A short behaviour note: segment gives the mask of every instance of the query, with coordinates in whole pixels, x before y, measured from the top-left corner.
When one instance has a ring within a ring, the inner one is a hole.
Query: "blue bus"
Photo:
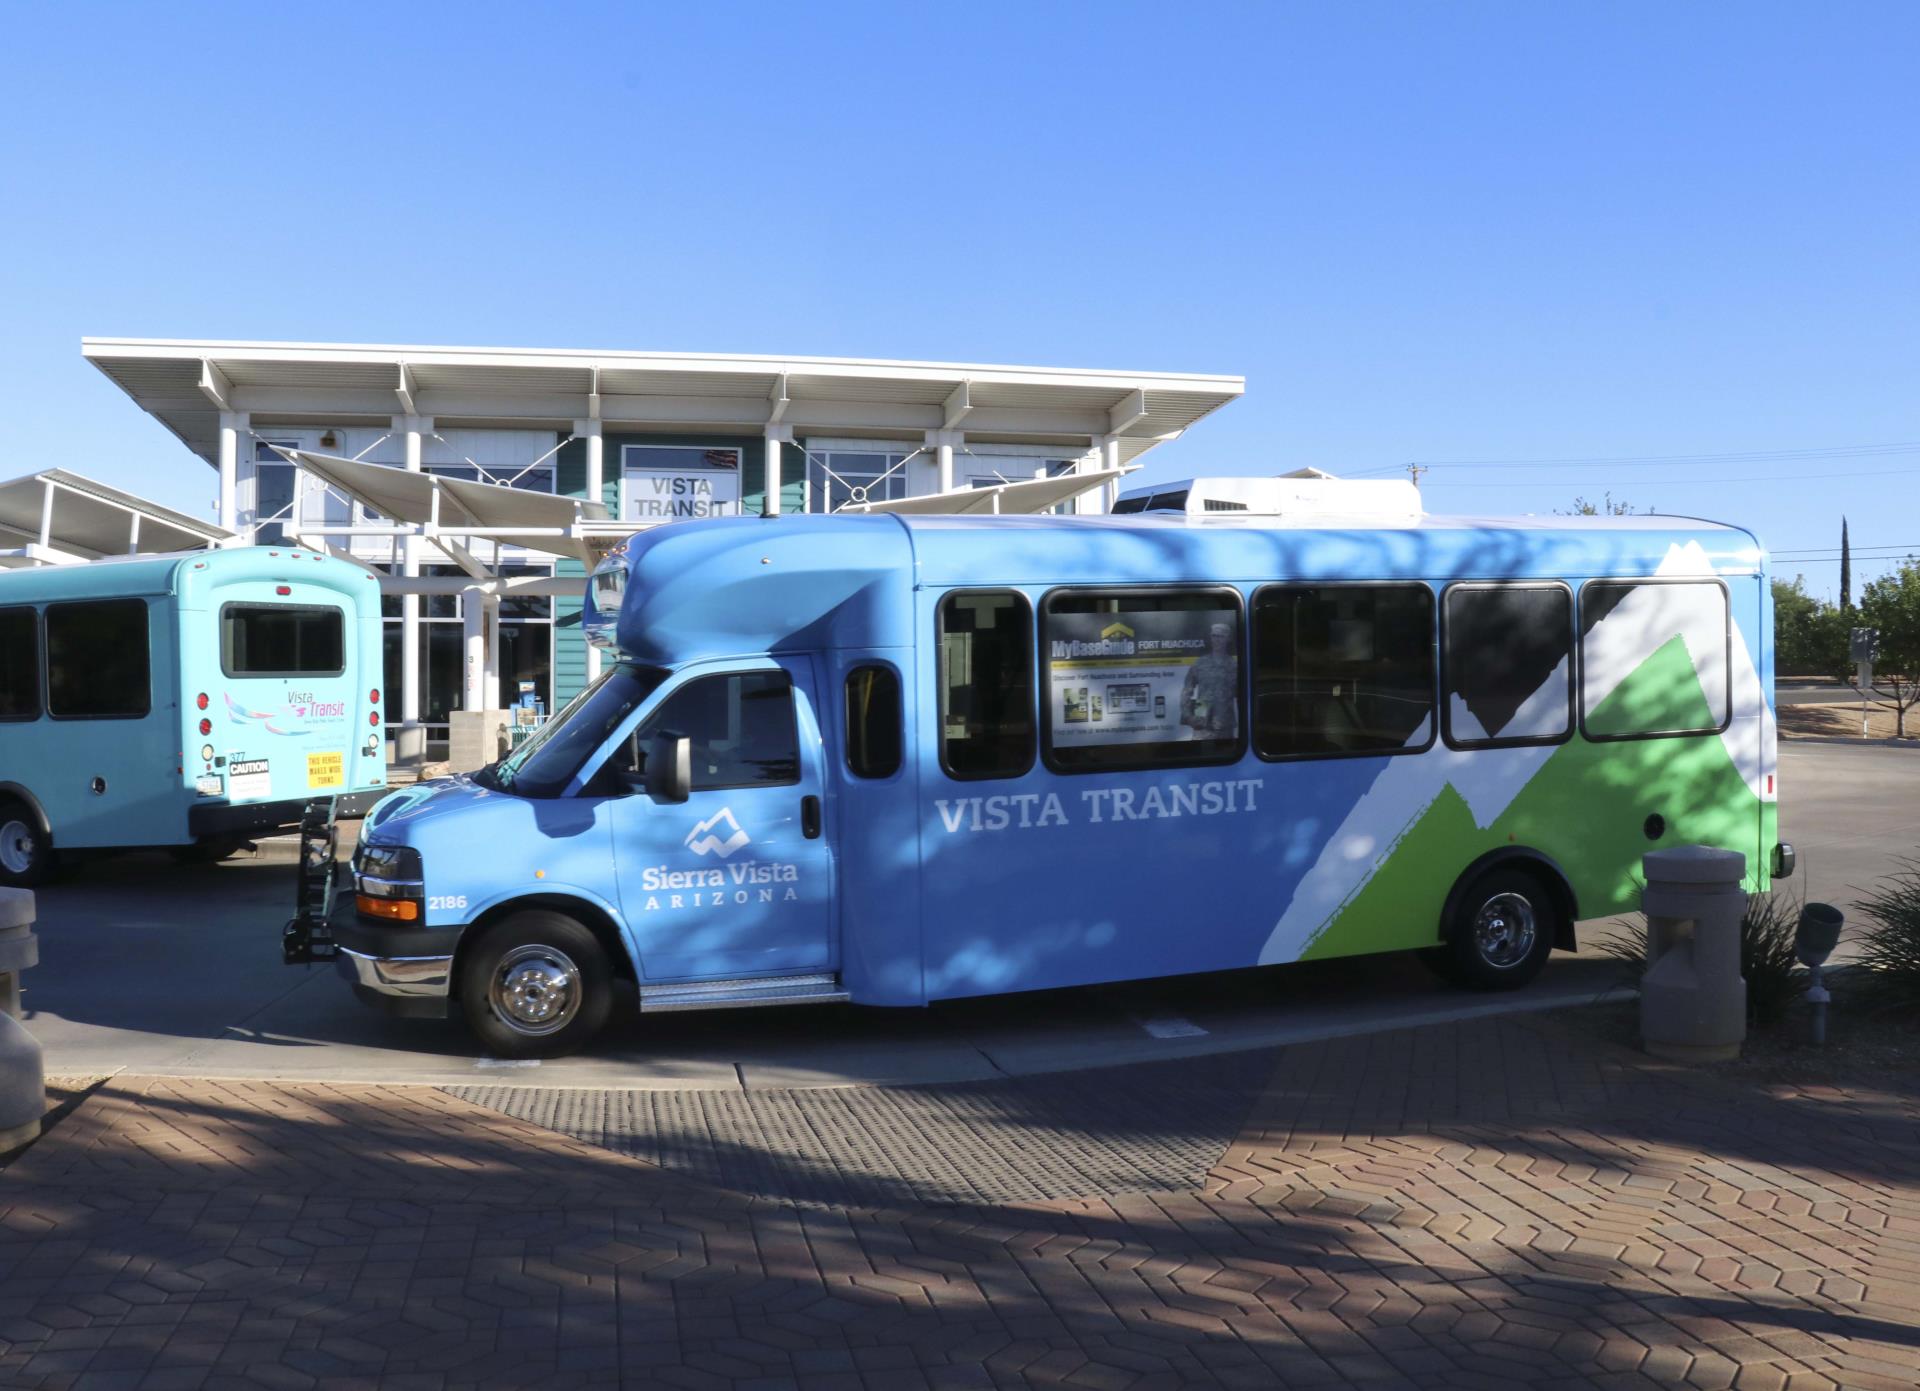
[[[16,570],[0,574],[0,883],[25,886],[43,882],[67,852],[130,847],[172,847],[181,858],[222,858],[257,834],[296,825],[309,798],[336,797],[344,813],[369,804],[385,792],[384,729],[378,687],[382,658],[378,580],[363,568],[309,551],[249,547]]]
[[[1668,518],[1417,519],[1391,525],[1148,509],[1104,517],[793,516],[676,522],[631,538],[591,576],[585,623],[614,658],[602,675],[515,753],[488,769],[390,794],[364,822],[353,893],[333,916],[338,966],[363,999],[400,1014],[443,1017],[457,1007],[494,1053],[537,1057],[581,1046],[620,994],[643,1011],[834,1001],[888,1006],[1377,952],[1414,951],[1464,987],[1513,988],[1574,941],[1575,920],[1633,908],[1639,855],[1664,844],[1703,843],[1745,851],[1753,890],[1792,867],[1777,834],[1769,596],[1764,551],[1744,529]]]

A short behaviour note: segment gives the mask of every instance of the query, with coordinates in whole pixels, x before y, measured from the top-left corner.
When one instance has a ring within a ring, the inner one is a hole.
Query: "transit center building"
[[[452,711],[498,709],[532,699],[549,712],[581,690],[599,664],[580,627],[582,580],[600,553],[633,530],[691,516],[809,511],[1104,511],[1139,458],[1244,392],[1243,377],[830,358],[87,337],[82,354],[217,473],[219,534],[231,543],[300,546],[348,557],[382,575],[387,723],[427,757],[444,750]]]

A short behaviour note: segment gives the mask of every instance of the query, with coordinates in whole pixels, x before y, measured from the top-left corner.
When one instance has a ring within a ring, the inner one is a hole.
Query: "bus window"
[[[691,791],[705,791],[798,783],[799,753],[790,679],[783,671],[753,671],[699,678],[669,695],[628,742],[622,765],[636,778],[644,777],[646,754],[653,738],[672,735],[690,739]]]
[[[947,595],[939,608],[940,711],[940,748],[943,767],[955,778],[993,778],[1018,776],[1032,767],[1034,740],[1032,677],[1033,636],[1031,611],[1024,596],[1015,592],[963,592]]]
[[[1245,747],[1240,596],[1230,587],[1113,590],[1055,590],[1043,605],[1043,648],[1047,662],[1045,749],[1048,765],[1059,771],[1095,771],[1220,763],[1238,759]]]
[[[1581,592],[1582,728],[1588,739],[1603,740],[1722,731],[1730,724],[1729,619],[1727,592],[1719,582],[1636,582],[1594,581]]]
[[[1485,747],[1563,742],[1571,733],[1572,596],[1564,584],[1457,584],[1447,589],[1443,602],[1444,737],[1454,747]]]
[[[142,718],[151,709],[148,616],[147,604],[139,598],[50,604],[45,617],[48,681],[48,712],[55,719]]]
[[[343,618],[339,609],[322,606],[229,603],[222,607],[220,629],[222,668],[228,677],[338,676],[344,672]]]
[[[877,779],[889,778],[899,769],[902,759],[902,718],[898,675],[890,666],[870,665],[856,668],[848,674],[845,685],[845,720],[846,754],[849,770],[857,777]]]
[[[1426,584],[1396,584],[1267,585],[1256,592],[1252,600],[1253,740],[1258,755],[1270,759],[1414,753],[1431,746],[1434,735],[1434,597]]]
[[[32,720],[40,715],[38,624],[36,611],[30,607],[0,608],[0,720]]]

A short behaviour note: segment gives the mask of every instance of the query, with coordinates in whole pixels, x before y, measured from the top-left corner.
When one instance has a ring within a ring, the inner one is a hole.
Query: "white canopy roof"
[[[1135,470],[1127,467],[1065,474],[1057,477],[1012,481],[1001,484],[843,506],[840,511],[906,514],[904,515],[1038,514],[1070,499],[1103,486]]]
[[[1245,391],[1242,376],[820,357],[88,337],[82,342],[83,355],[204,459],[216,461],[220,413],[247,413],[253,425],[385,426],[395,415],[430,417],[440,427],[573,429],[578,421],[600,421],[609,431],[751,433],[775,427],[806,437],[914,438],[927,431],[960,432],[973,441],[1087,449],[1112,439],[1123,464],[1178,434]]]
[[[444,534],[519,546],[577,559],[590,566],[595,559],[585,534],[606,529],[580,525],[607,520],[605,506],[561,495],[444,477],[304,450],[277,449],[281,454],[315,477],[382,516],[398,522],[425,527],[445,549]]]
[[[124,491],[57,467],[0,483],[0,566],[15,566],[89,560],[116,555],[172,552],[210,547],[232,538],[229,532]]]

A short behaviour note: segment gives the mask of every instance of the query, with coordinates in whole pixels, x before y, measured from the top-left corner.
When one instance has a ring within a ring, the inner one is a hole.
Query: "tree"
[[[1906,713],[1920,702],[1920,560],[1909,558],[1900,568],[1866,584],[1857,615],[1862,625],[1880,630],[1871,696],[1880,704],[1892,707],[1896,714],[1896,737],[1906,737]]]
[[[1576,496],[1570,509],[1555,509],[1557,515],[1595,515],[1620,516],[1633,514],[1635,509],[1625,500],[1615,502],[1609,489],[1600,503],[1594,503],[1581,496]]]
[[[1851,667],[1848,651],[1848,623],[1838,610],[1807,593],[1803,576],[1797,576],[1791,583],[1776,578],[1771,582],[1775,616],[1775,658],[1777,671],[1785,676],[1832,675],[1844,680]]]
[[[1851,580],[1850,548],[1846,518],[1843,516],[1842,527],[1839,586],[1840,590],[1840,608],[1842,612],[1852,611],[1853,606]]]

